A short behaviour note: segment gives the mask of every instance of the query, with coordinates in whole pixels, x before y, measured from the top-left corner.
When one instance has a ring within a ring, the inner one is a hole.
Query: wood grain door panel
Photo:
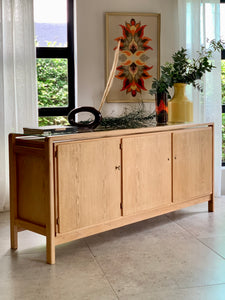
[[[124,215],[134,214],[140,211],[146,210],[162,206],[171,203],[171,133],[158,133],[146,134],[139,136],[131,137],[123,139],[123,157],[122,155],[123,163],[123,211]]]
[[[212,161],[212,127],[207,127],[207,128],[188,130],[173,133],[173,151],[174,155],[173,164],[173,203],[182,202],[202,196],[208,195],[212,193],[212,170],[213,166]]]
[[[114,138],[110,139],[106,139],[87,141],[74,142],[57,146],[57,180],[59,220],[59,233],[71,231],[75,229],[102,223],[106,221],[120,217],[121,213],[120,205],[121,199],[121,169],[116,167],[120,166],[121,155],[119,138]]]

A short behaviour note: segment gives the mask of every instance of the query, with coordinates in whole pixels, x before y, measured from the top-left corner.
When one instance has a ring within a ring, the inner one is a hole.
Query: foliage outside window
[[[221,63],[221,77],[222,95],[222,112],[223,110],[223,105],[225,105],[225,60],[222,60]],[[222,164],[225,165],[225,113],[222,113]]]
[[[225,51],[223,50],[221,54],[221,59],[222,57],[221,64],[221,80],[222,98],[221,102],[222,106],[222,164],[224,167],[225,163]],[[224,42],[225,40],[225,26],[224,22],[225,12],[225,0],[220,0],[220,30],[221,38]]]
[[[60,107],[67,106],[68,100],[68,87],[67,64],[67,60],[63,59],[46,59],[37,59],[37,65],[38,87],[38,107]]]
[[[37,73],[38,95],[38,104],[39,108],[54,107],[66,107],[68,104],[68,81],[67,60],[63,59],[37,59]],[[39,118],[39,126],[56,125],[64,125],[68,124],[67,118],[63,116],[43,116]]]

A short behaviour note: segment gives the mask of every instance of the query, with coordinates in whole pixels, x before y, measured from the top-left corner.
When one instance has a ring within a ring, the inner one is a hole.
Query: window
[[[39,119],[39,126],[67,122],[67,119],[62,117],[68,115],[69,111],[75,107],[75,93],[74,84],[75,80],[74,75],[74,13],[73,0],[34,0],[35,41],[36,45],[38,93]]]
[[[222,166],[225,166],[225,50],[223,50],[221,54],[221,75],[222,93]],[[220,22],[221,34],[221,38],[224,42],[225,40],[225,21],[224,23],[225,15],[225,0],[220,0],[220,12],[221,18],[220,16],[221,24]]]

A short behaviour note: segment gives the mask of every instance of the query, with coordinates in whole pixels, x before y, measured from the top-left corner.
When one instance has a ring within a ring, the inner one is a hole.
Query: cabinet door
[[[124,138],[122,143],[123,163],[123,211],[124,215],[134,214],[140,211],[151,209],[166,205],[171,203],[171,133],[155,133],[132,137]]]
[[[121,199],[121,172],[119,167],[121,159],[120,139],[117,138],[113,139],[106,139],[74,142],[60,145],[57,146],[57,157],[56,161],[57,175],[57,185],[59,224],[59,232],[64,233],[79,228],[101,223],[121,216],[121,211],[120,207]]]
[[[212,168],[213,170],[212,157],[213,153],[212,146],[212,127],[206,127],[208,128],[184,130],[173,134],[173,183],[173,202],[182,202],[199,197],[211,194],[212,192]]]

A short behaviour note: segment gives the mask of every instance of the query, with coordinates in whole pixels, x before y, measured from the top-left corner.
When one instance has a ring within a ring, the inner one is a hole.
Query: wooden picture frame
[[[114,51],[119,40],[121,41],[119,60],[116,73],[113,84],[107,98],[107,102],[122,102],[126,103],[135,102],[154,102],[154,97],[148,93],[151,88],[153,78],[159,78],[160,70],[160,14],[154,13],[106,13],[106,81],[108,78],[113,61]]]

